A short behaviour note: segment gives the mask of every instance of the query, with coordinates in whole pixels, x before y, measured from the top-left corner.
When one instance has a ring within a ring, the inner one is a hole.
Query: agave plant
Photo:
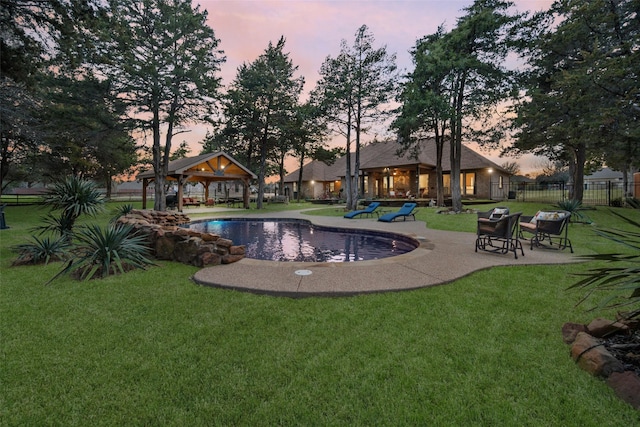
[[[98,275],[105,277],[111,274],[122,273],[133,268],[144,268],[154,263],[147,258],[151,250],[145,245],[143,236],[131,235],[132,225],[117,224],[108,226],[104,229],[96,225],[89,225],[76,233],[78,244],[75,251],[75,257],[60,274],[70,272],[77,273],[80,279],[90,279]]]
[[[59,260],[63,259],[68,255],[70,247],[69,241],[62,236],[55,239],[47,237],[43,238],[42,240],[35,236],[32,236],[32,242],[14,246],[12,249],[20,255],[13,264],[23,264],[30,263],[37,264],[44,263],[45,265],[52,260]]]
[[[563,210],[570,212],[572,217],[576,219],[577,221],[581,222],[592,223],[591,219],[585,214],[583,212],[587,209],[583,206],[581,201],[577,200],[570,199],[566,199],[556,203],[556,207]]]
[[[121,217],[126,215],[130,213],[134,208],[132,204],[124,204],[126,205],[121,205],[114,209],[114,216],[111,218],[110,223],[114,223]]]
[[[597,303],[591,310],[607,308],[614,308],[627,310],[623,317],[627,319],[640,318],[640,224],[612,210],[613,214],[618,216],[630,224],[636,227],[638,231],[626,231],[615,229],[608,229],[596,230],[596,234],[633,249],[636,253],[631,255],[613,254],[587,255],[582,257],[583,259],[607,261],[611,263],[622,263],[627,264],[622,266],[597,268],[578,275],[585,277],[570,287],[587,289],[587,293],[579,304],[590,298],[596,292],[605,292],[606,296]]]

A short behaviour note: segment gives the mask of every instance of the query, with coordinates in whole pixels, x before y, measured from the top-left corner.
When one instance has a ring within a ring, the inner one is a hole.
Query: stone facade
[[[120,218],[118,222],[132,225],[136,232],[145,236],[147,244],[156,259],[175,261],[200,267],[232,263],[244,258],[245,252],[244,246],[234,245],[232,241],[211,233],[199,233],[179,226],[191,222],[188,216],[179,212],[167,212],[143,210],[132,210],[130,213]]]

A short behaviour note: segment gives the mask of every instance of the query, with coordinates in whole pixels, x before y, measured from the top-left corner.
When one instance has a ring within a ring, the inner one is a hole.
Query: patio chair
[[[476,244],[475,251],[480,250],[505,254],[509,252],[513,252],[516,260],[518,258],[517,251],[519,248],[523,257],[524,255],[523,246],[519,239],[518,225],[521,213],[517,213],[503,216],[497,219],[491,219],[484,213],[479,213],[478,215]]]
[[[380,215],[376,211],[376,209],[380,206],[380,202],[371,202],[365,209],[352,211],[348,213],[345,214],[344,217],[345,218],[351,219],[359,215],[365,215],[369,217],[373,214]]]
[[[524,239],[523,232],[531,234],[530,241],[530,247],[532,250],[534,246],[562,250],[569,247],[572,254],[573,252],[572,244],[568,236],[568,228],[571,216],[570,212],[562,210],[555,210],[553,211],[540,211],[533,216],[522,216],[520,222],[520,236]],[[545,240],[548,244],[544,244]]]
[[[377,221],[388,222],[392,222],[398,218],[402,218],[406,221],[406,217],[412,217],[415,222],[415,216],[417,204],[415,203],[404,203],[402,207],[398,211],[385,214],[379,217]]]

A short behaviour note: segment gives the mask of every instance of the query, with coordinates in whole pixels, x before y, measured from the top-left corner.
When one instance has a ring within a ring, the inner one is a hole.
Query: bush
[[[14,246],[12,249],[19,254],[18,258],[14,261],[13,265],[34,264],[47,264],[51,261],[56,261],[65,259],[68,254],[70,246],[69,241],[63,236],[53,239],[47,237],[40,240],[37,236],[32,236],[32,242]]]
[[[587,293],[580,303],[584,302],[597,292],[601,292],[606,295],[590,310],[612,308],[629,310],[622,316],[627,319],[634,319],[640,317],[640,255],[600,254],[596,255],[583,256],[582,258],[592,260],[603,260],[612,263],[622,263],[622,266],[597,268],[578,275],[585,278],[570,287],[587,289]],[[624,216],[612,211],[613,214],[623,219],[635,227],[637,231],[626,231],[615,229],[605,229],[595,230],[598,235],[636,250],[640,254],[640,224]]]
[[[121,273],[136,268],[144,268],[154,263],[146,257],[150,254],[149,248],[144,243],[144,237],[132,235],[132,226],[128,225],[118,224],[109,226],[104,229],[96,225],[90,225],[78,232],[76,236],[79,242],[74,251],[76,257],[53,280],[61,274],[66,273],[72,273],[82,280],[92,279],[96,276],[105,277],[111,274]]]

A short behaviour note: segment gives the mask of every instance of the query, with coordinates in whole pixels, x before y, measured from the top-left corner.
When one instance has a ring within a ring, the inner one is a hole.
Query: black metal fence
[[[508,192],[508,198],[514,200],[525,202],[533,202],[554,203],[565,200],[570,199],[573,190],[572,185],[563,182],[531,183],[526,183],[511,183]],[[626,192],[622,181],[608,181],[594,183],[590,182],[584,184],[583,197],[583,204],[593,206],[612,206],[619,205],[625,197],[629,197],[634,194],[640,195],[640,188],[633,190],[634,183],[630,182]],[[498,184],[494,184],[495,188],[492,188],[492,194],[501,194],[502,190],[497,187]]]

